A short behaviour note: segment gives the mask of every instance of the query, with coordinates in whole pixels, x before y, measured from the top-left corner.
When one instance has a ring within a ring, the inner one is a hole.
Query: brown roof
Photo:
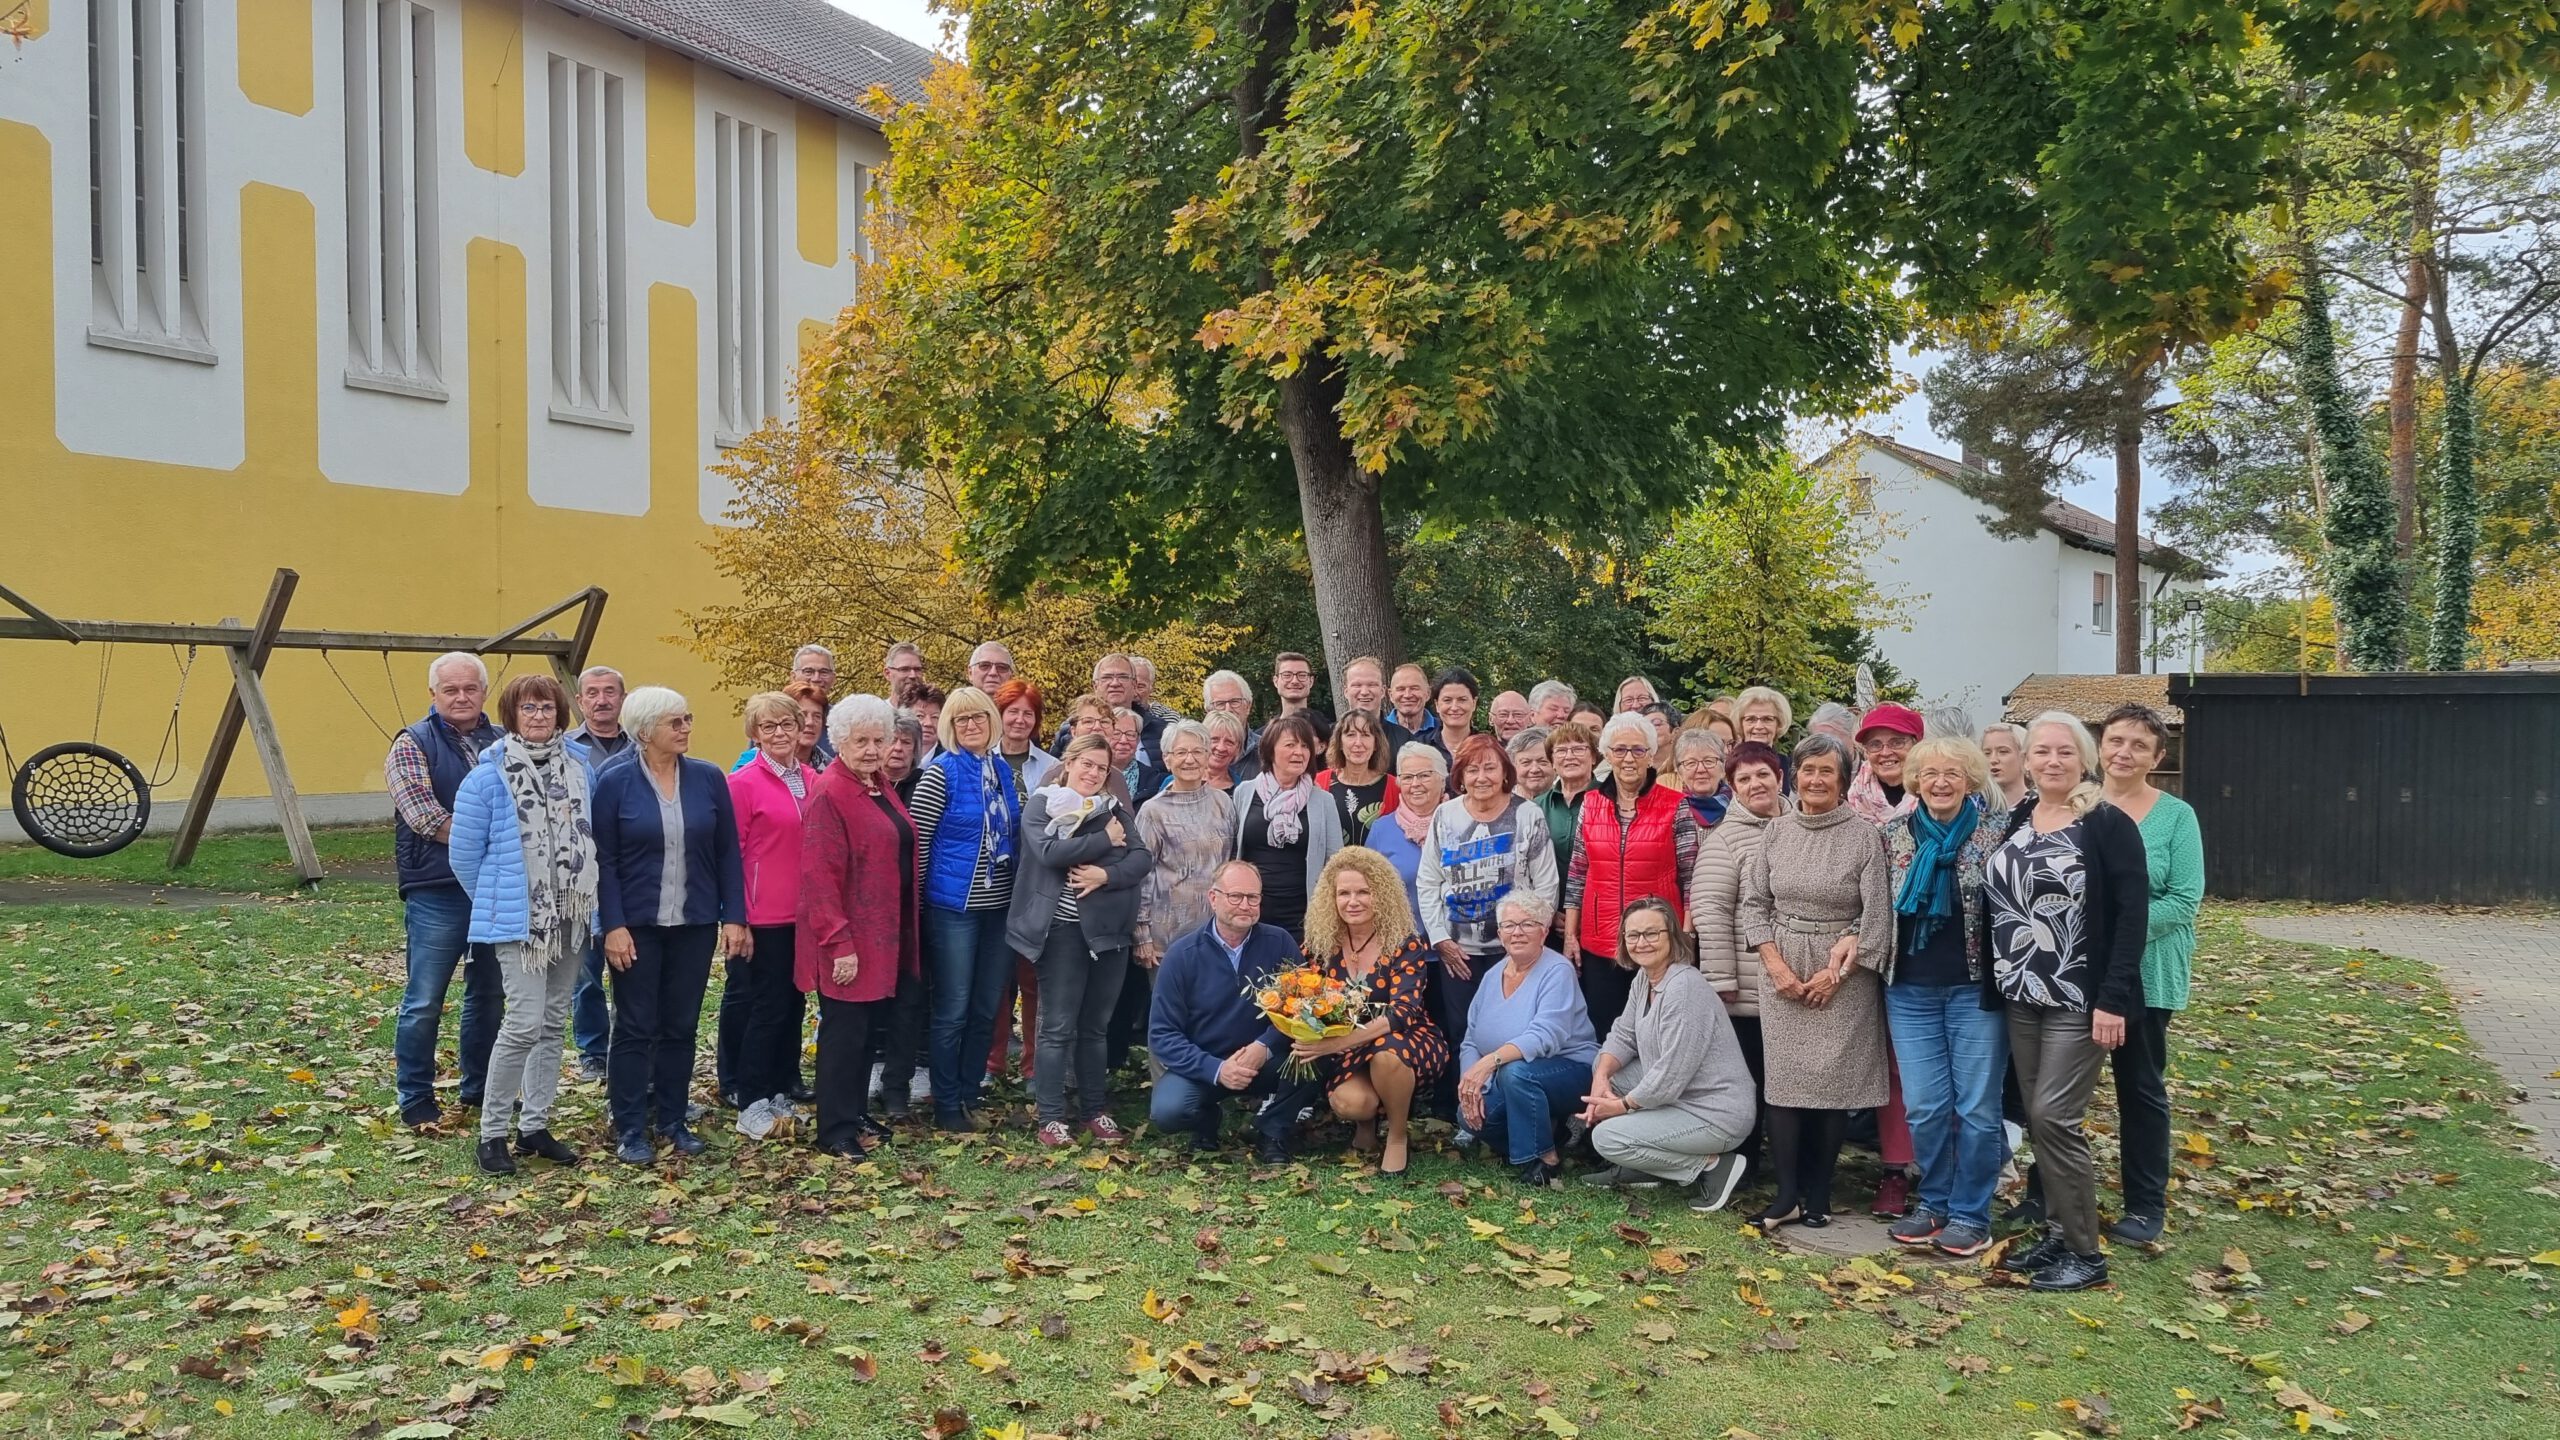
[[[877,125],[883,120],[866,98],[876,86],[903,100],[918,99],[936,57],[928,50],[821,0],[553,0],[569,10],[845,116]]]
[[[2067,545],[2109,555],[2116,553],[2116,530],[2112,522],[2089,510],[2058,498],[2046,502],[2040,516],[2042,523]],[[1853,438],[1889,452],[1911,464],[1958,484],[1975,469],[1963,461],[1929,452],[1871,432],[1858,432]],[[2219,573],[2148,537],[2142,537],[2142,561],[2162,570],[2195,570],[2207,577],[2217,577]]]
[[[2047,711],[2061,710],[2093,725],[2120,704],[2141,703],[2157,711],[2172,729],[2183,726],[2183,711],[2169,702],[2169,676],[2162,674],[2034,674],[2025,678],[2004,699],[2004,721],[2022,724]]]

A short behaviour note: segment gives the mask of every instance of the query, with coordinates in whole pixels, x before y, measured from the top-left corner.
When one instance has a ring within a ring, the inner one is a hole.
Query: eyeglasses
[[[925,667],[921,661],[885,666],[887,673],[893,675],[908,675],[919,676],[924,673]]]
[[[1546,928],[1543,924],[1521,917],[1507,917],[1498,920],[1498,929],[1504,931],[1539,931]]]
[[[1210,893],[1215,897],[1223,898],[1235,904],[1259,906],[1265,897],[1259,893],[1230,892],[1213,888]]]
[[[1668,940],[1669,931],[1661,929],[1650,929],[1645,931],[1627,930],[1622,932],[1622,937],[1626,942]]]
[[[1132,683],[1135,679],[1134,673],[1125,671],[1100,673],[1094,677],[1097,684],[1113,682]]]
[[[1609,747],[1608,753],[1615,757],[1639,758],[1653,754],[1652,747],[1641,745],[1629,745]]]
[[[558,708],[553,702],[541,701],[524,701],[517,706],[517,714],[524,716],[551,716],[558,714]]]

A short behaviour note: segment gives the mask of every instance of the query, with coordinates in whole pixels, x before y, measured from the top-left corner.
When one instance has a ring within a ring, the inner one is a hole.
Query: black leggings
[[[1776,1214],[1800,1204],[1806,1215],[1830,1213],[1833,1176],[1845,1136],[1847,1111],[1770,1106],[1764,1111],[1771,1170],[1778,1188],[1770,1209]]]

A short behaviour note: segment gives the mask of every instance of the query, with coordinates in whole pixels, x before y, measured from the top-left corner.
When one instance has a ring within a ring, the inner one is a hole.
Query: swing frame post
[[[251,728],[299,879],[306,887],[323,878],[316,850],[286,766],[282,747],[263,691],[262,674],[299,581],[298,571],[279,567],[246,644],[224,646],[233,681],[172,844],[168,865],[174,871],[191,863],[243,728]],[[226,629],[237,623],[226,619]]]

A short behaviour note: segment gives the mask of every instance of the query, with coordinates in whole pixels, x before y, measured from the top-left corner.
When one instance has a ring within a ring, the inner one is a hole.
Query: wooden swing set
[[[297,875],[306,886],[324,877],[264,689],[262,673],[276,650],[362,651],[391,655],[461,653],[545,659],[572,694],[597,634],[608,594],[592,585],[492,636],[400,632],[286,629],[283,621],[300,579],[296,570],[278,568],[254,623],[227,618],[215,625],[60,619],[0,584],[0,599],[26,618],[0,616],[0,640],[185,646],[164,754],[174,739],[186,680],[198,646],[221,649],[233,681],[174,836],[168,863],[173,871],[192,863],[229,763],[245,729],[261,762]],[[67,855],[90,857],[112,853],[140,835],[148,822],[153,781],[120,754],[94,741],[50,745],[11,770],[11,801],[20,826],[36,841]],[[567,638],[536,627],[577,610],[574,630]],[[100,707],[102,714],[106,668],[102,661]]]

